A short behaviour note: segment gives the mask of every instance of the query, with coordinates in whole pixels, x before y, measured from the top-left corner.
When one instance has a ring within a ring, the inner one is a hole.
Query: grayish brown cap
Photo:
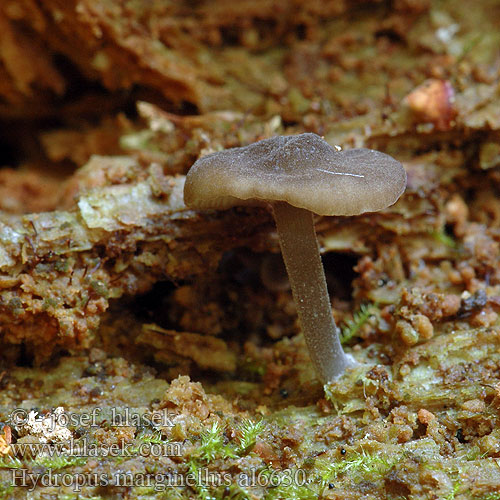
[[[402,165],[389,155],[370,149],[357,149],[337,151],[316,134],[307,133],[293,136],[279,136],[257,142],[244,147],[230,149],[208,155],[197,160],[187,174],[184,192],[186,206],[199,209],[224,209],[239,205],[263,202],[284,201],[294,206],[306,209],[320,215],[351,215],[380,210],[396,202],[406,187],[406,173]]]

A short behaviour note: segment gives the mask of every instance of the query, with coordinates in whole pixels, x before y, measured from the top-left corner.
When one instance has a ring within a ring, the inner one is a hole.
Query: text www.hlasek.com
[[[85,440],[78,442],[71,440],[69,442],[61,443],[18,443],[10,445],[15,456],[37,456],[54,457],[58,456],[73,457],[88,457],[92,458],[113,457],[142,456],[142,457],[153,456],[182,456],[183,450],[183,445],[179,442],[164,442],[160,443],[150,442],[146,442],[135,445],[131,443],[120,443],[104,444],[90,443]]]

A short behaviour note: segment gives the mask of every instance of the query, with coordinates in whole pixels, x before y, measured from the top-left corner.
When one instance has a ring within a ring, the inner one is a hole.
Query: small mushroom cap
[[[319,215],[353,215],[380,210],[396,202],[406,187],[406,172],[402,165],[389,155],[370,149],[357,149],[337,151],[316,134],[307,133],[293,136],[279,136],[257,142],[244,147],[229,149],[210,154],[197,160],[187,174],[184,192],[184,199],[187,206],[198,209],[225,209],[235,206],[263,202],[284,201],[296,207],[307,209]]]

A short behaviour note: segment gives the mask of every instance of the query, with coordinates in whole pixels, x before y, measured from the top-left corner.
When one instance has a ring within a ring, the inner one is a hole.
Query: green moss
[[[153,146],[151,142],[155,135],[153,131],[148,129],[145,129],[138,132],[127,134],[120,137],[120,147],[126,150],[147,150],[158,149]]]
[[[291,500],[315,500],[319,498],[318,492],[311,488],[307,486],[299,486],[293,483],[289,484],[288,483],[284,485],[279,485],[273,488],[265,495],[264,500],[280,500],[284,498]]]
[[[93,496],[86,496],[76,493],[72,494],[67,494],[59,495],[58,498],[60,500],[105,500],[105,497],[99,496],[101,495]]]
[[[13,498],[14,488],[15,488],[12,484],[0,483],[0,500],[8,500],[12,498]]]
[[[373,481],[384,476],[397,464],[401,457],[394,455],[388,457],[382,454],[369,453],[363,450],[360,452],[356,452],[342,460],[334,462],[328,462],[321,460],[316,460],[316,470],[319,471],[319,476],[323,485],[336,481],[340,476],[348,474],[350,480],[354,481],[369,480]]]
[[[344,325],[341,329],[341,337],[340,337],[342,344],[345,344],[355,337],[358,332],[363,325],[369,320],[371,316],[375,314],[379,311],[377,302],[372,305],[368,304],[362,304],[359,310],[353,314],[353,318],[345,321]]]
[[[303,114],[310,109],[310,101],[304,97],[300,90],[294,87],[288,92],[288,98],[291,106],[294,112],[298,114]]]
[[[201,444],[196,453],[195,452],[195,457],[205,462],[210,462],[217,458],[235,458],[237,455],[233,447],[224,444],[224,437],[223,430],[219,423],[214,422],[210,428],[201,434]]]
[[[21,469],[25,467],[24,463],[22,461],[15,457],[9,456],[2,456],[4,457],[0,457],[0,469]]]
[[[442,230],[438,231],[431,231],[430,233],[433,238],[438,242],[448,247],[453,249],[457,249],[458,245],[454,238],[453,238],[445,232],[445,231],[444,227]]]
[[[51,457],[49,456],[37,457],[32,463],[32,465],[37,465],[45,467],[52,470],[57,470],[77,465],[84,465],[87,461],[86,457],[73,456],[65,455],[56,455]]]
[[[498,493],[490,493],[485,495],[477,496],[473,496],[474,500],[500,500],[500,492]]]
[[[264,430],[264,424],[263,420],[255,422],[251,420],[246,420],[239,426],[240,439],[240,443],[235,452],[239,455],[243,455],[248,454],[255,445],[259,434]]]
[[[195,489],[199,499],[204,500],[215,500],[215,499],[210,492],[206,485],[204,485],[202,481],[195,481],[194,489]],[[188,471],[191,476],[195,478],[200,477],[200,466],[194,461],[190,461],[188,464]]]
[[[108,290],[107,286],[101,281],[97,280],[92,280],[90,283],[90,287],[100,296],[106,298],[108,298],[109,293]]]
[[[68,272],[71,263],[70,259],[62,258],[60,258],[54,262],[54,268],[58,271],[62,273],[64,273]]]
[[[23,314],[24,312],[23,305],[21,299],[18,297],[13,297],[8,303],[8,307],[14,316],[19,316]]]
[[[84,291],[82,291],[82,293],[81,297],[76,300],[75,307],[79,309],[85,309],[86,306],[90,299],[89,295]]]
[[[48,297],[44,299],[42,304],[42,308],[44,311],[51,308],[55,308],[58,306],[59,302],[58,300],[52,297]]]

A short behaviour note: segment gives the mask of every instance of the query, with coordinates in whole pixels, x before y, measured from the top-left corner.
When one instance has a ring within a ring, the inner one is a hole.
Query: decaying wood
[[[152,456],[88,461],[84,467],[148,473],[159,468],[184,475],[195,467],[236,475],[235,471],[306,471],[308,488],[178,489],[179,496],[289,498],[496,498],[499,480],[500,336],[500,203],[499,18],[496,0],[481,0],[473,10],[467,2],[415,0],[337,2],[287,0],[170,2],[4,0],[0,6],[0,111],[7,169],[0,171],[0,350],[7,369],[0,368],[0,421],[6,422],[13,407],[39,408],[47,414],[62,404],[70,411],[125,405],[140,412],[172,409],[177,425],[160,429],[161,438],[185,443],[184,457]],[[263,262],[279,267],[277,238],[268,209],[194,213],[182,204],[183,176],[198,156],[276,135],[317,132],[333,145],[380,148],[402,161],[408,173],[408,189],[399,203],[382,213],[352,218],[317,218],[316,223],[335,316],[347,347],[360,362],[359,368],[323,390],[315,381],[288,290],[270,286]],[[111,428],[105,419],[89,435],[98,442],[141,443],[144,427]],[[265,424],[251,451],[239,449],[242,420],[250,417]],[[202,457],[207,434],[220,425],[220,447],[211,461]],[[3,461],[15,436],[5,426],[0,441]],[[29,470],[38,470],[47,457],[18,457]],[[0,497],[11,478],[8,464],[0,470]],[[140,498],[145,490],[130,488],[123,495]],[[104,490],[86,488],[82,496],[102,495]],[[186,374],[204,383],[190,382]]]

